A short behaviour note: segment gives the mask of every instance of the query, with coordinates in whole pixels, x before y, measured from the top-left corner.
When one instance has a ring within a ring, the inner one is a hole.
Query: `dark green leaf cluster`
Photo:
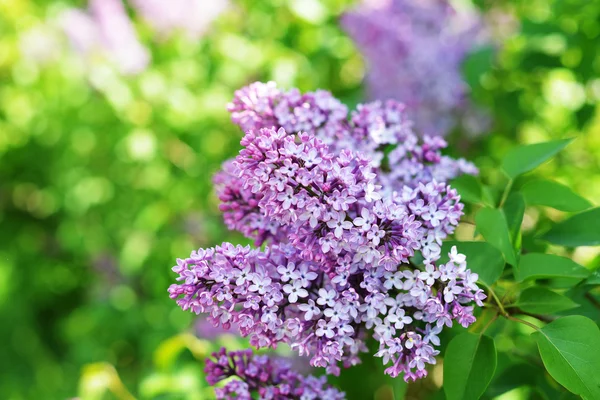
[[[501,164],[506,177],[498,199],[486,200],[483,193],[493,193],[495,188],[489,187],[472,177],[457,180],[457,188],[475,215],[474,235],[483,241],[445,242],[443,250],[454,245],[467,256],[469,268],[478,273],[480,282],[487,287],[489,295],[486,307],[474,328],[453,338],[447,346],[444,361],[444,390],[448,399],[474,399],[491,397],[521,386],[530,386],[533,397],[558,398],[565,390],[586,399],[600,399],[600,343],[598,289],[598,270],[593,271],[573,261],[575,247],[600,245],[600,208],[592,208],[591,203],[560,183],[546,179],[533,179],[527,174],[562,150],[572,139],[567,139],[517,147],[507,152]],[[564,212],[550,225],[524,221],[547,207]],[[512,369],[527,367],[526,376],[510,376]],[[543,386],[538,383],[549,379],[554,382]]]

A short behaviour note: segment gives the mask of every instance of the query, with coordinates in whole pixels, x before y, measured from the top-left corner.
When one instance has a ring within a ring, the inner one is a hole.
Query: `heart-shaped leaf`
[[[600,399],[600,341],[600,328],[591,320],[582,316],[567,316],[556,320],[532,334],[537,343],[544,365],[552,377],[559,383],[572,392],[587,400],[593,400]]]

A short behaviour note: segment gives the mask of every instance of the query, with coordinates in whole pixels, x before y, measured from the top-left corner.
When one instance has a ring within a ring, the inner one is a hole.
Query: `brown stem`
[[[520,319],[507,314],[503,316],[508,319],[528,326],[532,328],[537,331],[541,330],[540,329],[540,328],[533,324],[527,321]]]
[[[537,319],[548,323],[553,321],[558,318],[557,317],[532,313],[527,312],[517,308],[514,313],[516,314],[520,314],[530,316]]]
[[[585,298],[592,303],[593,306],[599,309],[600,309],[600,301],[597,300],[592,294],[588,292],[588,293],[585,294]]]
[[[484,327],[481,331],[480,334],[483,335],[486,331],[496,320],[499,316],[499,315],[497,312]]]

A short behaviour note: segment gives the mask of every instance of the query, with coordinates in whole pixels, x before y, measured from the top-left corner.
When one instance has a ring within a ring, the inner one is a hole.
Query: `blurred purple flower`
[[[196,319],[194,326],[195,333],[199,338],[204,339],[213,340],[224,334],[234,334],[239,328],[235,323],[229,329],[225,329],[220,325],[215,325],[214,322],[203,316],[201,316]]]
[[[196,39],[203,35],[209,27],[211,22],[229,7],[229,0],[131,0],[132,5],[141,16],[145,20],[161,35],[169,35],[176,31],[184,31],[191,39]]]
[[[484,115],[478,116],[478,110],[470,111],[471,106],[467,98],[468,87],[461,75],[461,65],[467,53],[476,46],[481,31],[478,17],[472,14],[455,12],[446,0],[364,0],[359,6],[342,16],[342,24],[365,57],[368,69],[366,80],[369,99],[395,99],[405,103],[419,133],[430,135],[445,135],[456,126],[457,120],[463,113],[473,112],[485,122]],[[482,129],[471,121],[467,128]]]
[[[72,9],[64,11],[60,19],[60,24],[68,37],[73,48],[87,58],[92,58],[96,56],[106,57],[114,63],[123,74],[137,74],[146,68],[150,60],[149,52],[140,42],[121,0],[90,0],[88,10]]]

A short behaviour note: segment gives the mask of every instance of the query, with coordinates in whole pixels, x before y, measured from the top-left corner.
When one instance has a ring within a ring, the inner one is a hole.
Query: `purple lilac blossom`
[[[341,400],[345,399],[345,394],[327,385],[325,377],[304,376],[293,370],[288,362],[280,359],[272,359],[267,356],[254,355],[252,350],[247,350],[227,352],[223,347],[219,352],[213,353],[212,358],[207,359],[205,368],[206,378],[209,384],[213,386],[224,380],[228,380],[226,384],[215,389],[216,399],[230,399],[251,400],[255,394],[261,399]]]
[[[245,132],[269,127],[282,128],[291,133],[303,131],[311,132],[336,154],[345,149],[361,154],[368,159],[375,175],[374,185],[380,185],[382,193],[385,197],[404,192],[406,185],[413,189],[420,184],[434,181],[445,182],[462,174],[478,174],[474,165],[462,159],[455,160],[440,153],[448,144],[439,137],[420,137],[414,134],[411,122],[407,119],[404,106],[392,100],[383,103],[378,101],[358,106],[349,116],[346,107],[324,90],[302,95],[295,89],[288,92],[280,91],[273,82],[252,84],[238,91],[229,107],[233,121]],[[258,207],[258,202],[263,195],[243,188],[243,182],[237,173],[233,161],[227,161],[222,171],[214,177],[227,226],[256,240],[257,245],[276,236],[287,236],[287,232],[279,230],[280,224],[267,217]],[[386,146],[390,151],[385,155]]]
[[[476,46],[481,34],[479,18],[470,12],[455,12],[446,0],[364,0],[356,8],[342,16],[342,24],[366,59],[367,68],[366,83],[369,99],[395,99],[405,103],[420,133],[431,135],[445,135],[457,125],[457,120],[463,115],[483,121],[484,114],[472,106],[467,98],[468,87],[461,75],[461,66],[468,52]],[[471,121],[465,128],[483,128]]]
[[[265,83],[257,82],[236,91],[233,102],[227,107],[232,115],[232,120],[245,132],[262,128],[284,128],[288,133],[308,132],[314,135],[330,147],[334,153],[346,149],[363,153],[377,169],[378,178],[386,175],[392,170],[404,170],[392,173],[394,183],[388,181],[390,190],[398,190],[405,185],[413,186],[420,182],[428,182],[432,180],[446,181],[464,173],[477,174],[477,170],[474,165],[462,159],[455,160],[441,154],[441,150],[447,147],[447,143],[439,137],[422,136],[415,134],[412,121],[407,117],[407,111],[404,105],[394,100],[378,101],[360,105],[349,114],[347,107],[329,93],[322,90],[300,94],[297,89],[282,91],[272,82]],[[387,165],[381,165],[385,157],[384,147],[392,147],[393,152]]]
[[[247,131],[241,143],[244,148],[217,178],[219,194],[228,226],[266,245],[263,251],[225,243],[214,248],[195,250],[188,258],[180,260],[174,268],[180,282],[169,287],[170,296],[185,310],[206,314],[213,323],[227,329],[234,323],[257,349],[287,343],[301,355],[311,356],[311,365],[326,367],[328,372],[338,374],[340,366],[349,367],[359,362],[359,353],[367,351],[364,340],[370,335],[379,341],[380,347],[376,355],[391,365],[385,372],[393,376],[403,373],[406,380],[426,376],[426,364],[434,364],[441,329],[456,322],[466,327],[474,322],[474,304],[481,306],[486,294],[476,286],[477,276],[467,269],[466,259],[453,247],[448,264],[439,264],[441,243],[457,226],[463,207],[457,192],[444,182],[448,178],[465,171],[476,172],[470,164],[442,157],[439,152],[446,144],[438,139],[425,138],[422,142],[412,133],[401,106],[394,102],[363,105],[348,119],[341,104],[326,92],[302,95],[294,91],[293,98],[304,97],[299,103],[285,102],[285,110],[280,106],[282,93],[272,84],[255,84],[238,92],[230,108],[234,121]],[[419,266],[410,261],[418,250],[425,262]],[[397,176],[391,174],[397,164],[410,171]],[[348,144],[340,148],[335,141],[324,142],[333,135]],[[391,145],[393,150],[383,157],[383,145]],[[280,117],[289,125],[281,127]]]
[[[287,236],[286,229],[277,222],[262,214],[257,205],[262,197],[262,193],[254,193],[248,188],[244,188],[244,183],[236,174],[236,168],[232,160],[223,164],[222,171],[216,174],[214,178],[214,182],[220,201],[221,199],[220,209],[224,214],[224,220],[227,226],[231,230],[237,230],[247,237],[255,240],[255,244],[259,246],[266,241],[270,241],[275,242],[284,240]]]
[[[394,271],[378,266],[355,263],[348,272],[328,273],[321,271],[318,263],[305,261],[297,249],[290,245],[270,246],[264,252],[226,243],[221,246],[195,252],[186,260],[179,260],[175,271],[179,273],[183,284],[172,285],[169,291],[183,309],[207,314],[212,322],[227,329],[235,322],[243,336],[250,336],[251,344],[256,347],[275,347],[279,342],[287,343],[301,355],[311,355],[311,366],[327,367],[329,373],[339,374],[337,362],[341,361],[346,368],[359,362],[358,353],[367,351],[364,342],[369,330],[381,346],[376,356],[383,357],[384,364],[393,363],[385,372],[395,377],[404,371],[406,380],[426,376],[425,364],[433,364],[438,353],[435,347],[439,344],[437,335],[444,326],[452,326],[453,320],[466,327],[475,321],[472,303],[480,304],[486,295],[476,286],[477,275],[466,269],[465,257],[452,250],[449,263],[437,267],[433,262],[421,270],[409,264],[404,264]]]
[[[60,19],[63,30],[69,39],[73,48],[88,59],[98,55],[106,57],[112,61],[123,74],[136,74],[144,70],[148,65],[150,58],[148,50],[141,44],[121,0],[90,0],[88,10],[72,9],[64,11]]]
[[[131,0],[131,4],[147,23],[153,27],[160,35],[167,36],[177,31],[184,31],[191,39],[197,39],[205,33],[213,20],[229,7],[229,0],[171,0],[167,1],[163,0]]]

